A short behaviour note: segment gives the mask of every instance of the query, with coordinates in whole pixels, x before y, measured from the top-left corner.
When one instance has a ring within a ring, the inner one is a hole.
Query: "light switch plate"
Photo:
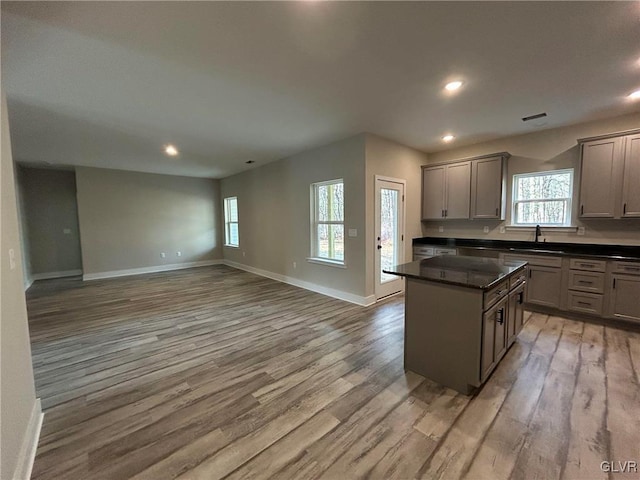
[[[67,228],[64,228],[63,230],[63,234],[71,234],[71,229]]]
[[[585,227],[583,226],[579,227],[578,227],[577,231],[577,235],[582,236],[586,235],[585,234]]]
[[[483,228],[483,232],[485,233],[489,233],[489,228],[488,226],[484,226]]]
[[[499,232],[502,234],[503,234],[507,231],[506,230],[504,226],[500,226],[499,228]]]
[[[444,232],[444,228],[443,226],[439,226],[438,229],[438,230],[440,233]]]
[[[357,229],[348,229],[348,236],[351,237],[357,237]]]

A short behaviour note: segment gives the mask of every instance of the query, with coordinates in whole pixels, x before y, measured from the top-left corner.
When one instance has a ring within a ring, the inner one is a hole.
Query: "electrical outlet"
[[[242,253],[243,258],[244,257],[246,257],[246,254],[244,250]]]
[[[9,249],[9,256],[10,270],[14,270],[16,268],[15,253],[14,249]]]
[[[438,230],[440,233],[444,232],[444,228],[443,226],[439,226],[438,229]]]
[[[165,252],[161,252],[160,255],[161,258],[166,258],[166,254]]]
[[[500,226],[499,228],[499,232],[502,234],[503,234],[507,231],[506,230],[505,226]]]
[[[582,236],[586,235],[585,234],[585,230],[586,230],[584,226],[579,226],[577,230],[577,235]]]
[[[176,254],[177,257],[181,257],[182,255],[181,251],[177,251]]]
[[[294,260],[293,264],[293,268],[296,269],[297,268],[297,264]]]
[[[71,234],[71,229],[67,228],[64,228],[62,233],[66,235]]]
[[[489,228],[488,226],[484,226],[483,228],[483,232],[485,233],[489,233]]]

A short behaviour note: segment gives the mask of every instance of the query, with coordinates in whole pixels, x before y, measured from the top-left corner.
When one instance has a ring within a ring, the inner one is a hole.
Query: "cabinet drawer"
[[[552,267],[560,267],[562,262],[561,257],[548,256],[530,255],[508,254],[504,254],[503,261],[506,263],[512,263],[527,262],[531,265],[547,266]]]
[[[640,263],[631,262],[613,261],[612,273],[621,273],[633,275],[640,275]]]
[[[434,254],[434,248],[432,247],[413,247],[413,251],[414,255],[425,256],[433,256]]]
[[[511,276],[509,280],[509,290],[511,290],[519,284],[525,281],[527,277],[527,271],[526,267],[523,271]]]
[[[604,293],[604,273],[596,272],[590,272],[571,270],[569,272],[569,284],[568,288],[571,290],[575,290],[594,293]]]
[[[486,310],[492,306],[496,302],[507,294],[509,289],[508,286],[509,285],[508,280],[504,280],[496,286],[490,290],[484,293],[484,309]]]
[[[603,295],[570,291],[568,293],[568,304],[567,306],[569,310],[593,314],[598,315],[602,315]]]
[[[569,263],[570,269],[577,270],[591,271],[600,272],[605,272],[606,266],[606,261],[600,260],[592,260],[584,259],[572,258]]]
[[[455,255],[457,254],[457,250],[452,248],[435,248],[434,251],[435,255]]]

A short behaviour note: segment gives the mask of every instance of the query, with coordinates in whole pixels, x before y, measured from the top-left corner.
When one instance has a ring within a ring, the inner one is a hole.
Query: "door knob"
[[[378,250],[382,249],[382,247],[383,246],[379,245],[377,247]]]

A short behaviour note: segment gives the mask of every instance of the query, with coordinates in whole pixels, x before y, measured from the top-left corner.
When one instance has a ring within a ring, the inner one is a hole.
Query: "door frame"
[[[395,295],[404,291],[404,280],[400,291],[387,295],[378,298],[376,291],[377,279],[379,273],[377,270],[377,232],[379,229],[379,219],[377,213],[377,204],[378,200],[377,191],[377,182],[381,181],[400,184],[402,185],[403,193],[404,197],[401,202],[402,204],[400,209],[401,213],[402,226],[400,233],[402,239],[401,244],[401,248],[399,254],[399,259],[400,263],[405,263],[405,257],[406,217],[406,204],[407,184],[407,180],[381,175],[374,175],[374,183],[373,187],[374,205],[373,213],[374,217],[374,223],[373,221],[374,230],[372,238],[374,258],[373,257],[374,291],[374,295],[376,298],[376,302],[391,295]]]

